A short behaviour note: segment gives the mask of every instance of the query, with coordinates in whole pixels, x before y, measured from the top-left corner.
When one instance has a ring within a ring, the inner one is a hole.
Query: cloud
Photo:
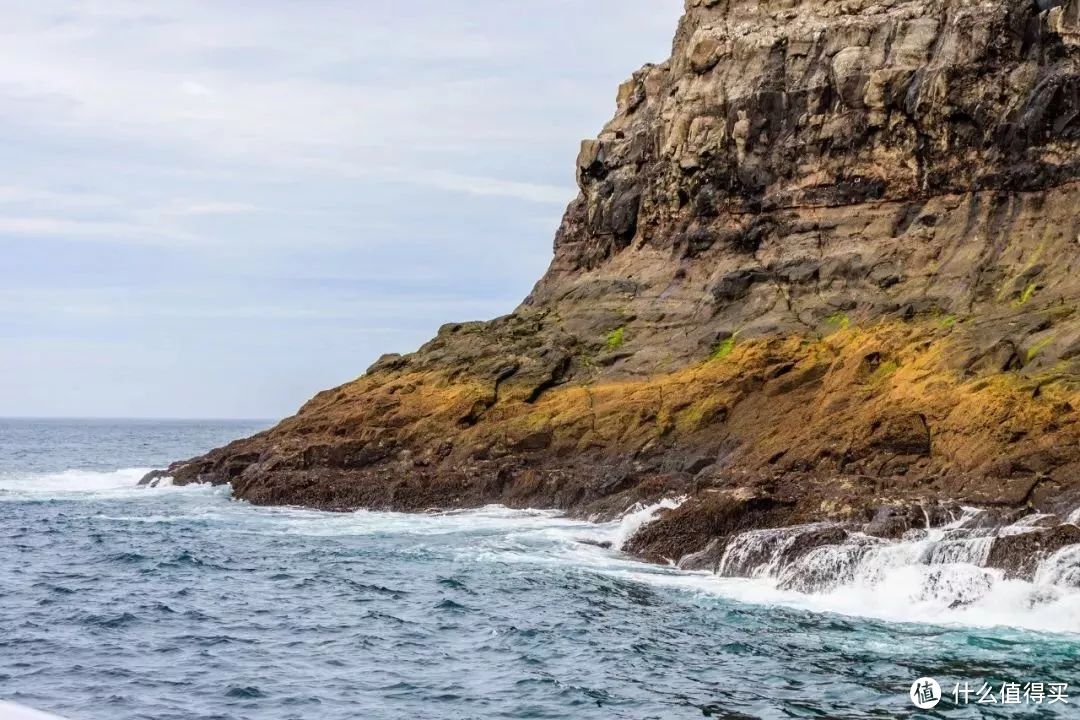
[[[90,238],[128,242],[176,241],[191,242],[195,240],[194,236],[175,229],[170,229],[159,226],[72,219],[60,217],[0,217],[0,243],[5,235],[30,236],[49,236],[69,238],[74,240]]]
[[[5,139],[0,178],[0,367],[19,393],[0,394],[0,413],[92,415],[281,415],[322,387],[353,377],[383,351],[408,351],[444,322],[506,313],[524,296],[550,259],[552,233],[575,191],[573,165],[580,138],[590,136],[611,116],[617,85],[644,62],[665,57],[682,0],[413,0],[406,6],[386,0],[172,0],[164,4],[138,0],[0,0],[0,131]],[[58,393],[56,377],[78,378]]]
[[[45,0],[5,8],[6,30],[0,31],[0,89],[25,122],[58,132],[177,147],[219,161],[250,163],[285,170],[362,168],[445,190],[510,196],[550,203],[561,191],[525,176],[530,168],[523,162],[510,176],[449,167],[467,161],[477,143],[517,148],[517,153],[565,145],[559,112],[580,102],[581,85],[573,71],[585,75],[588,65],[552,54],[546,67],[531,67],[509,32],[528,35],[532,15],[548,14],[539,0],[520,3],[510,11],[489,0],[450,8],[422,2],[410,13],[401,13],[380,2],[291,4],[272,1],[265,11],[245,3],[222,4],[179,0],[148,12],[125,0],[101,0],[87,5]],[[539,92],[530,77],[549,69],[561,80]],[[617,37],[590,33],[592,42],[618,42]],[[573,26],[562,33],[571,37],[583,31]],[[476,32],[486,22],[491,32]]]
[[[84,240],[192,245],[203,241],[199,234],[185,230],[179,222],[186,218],[247,215],[259,212],[259,208],[251,203],[211,200],[130,198],[126,201],[110,195],[71,191],[58,191],[8,185],[0,187],[0,243],[4,236],[48,236]]]
[[[212,201],[200,202],[187,202],[179,201],[161,211],[165,214],[179,216],[241,215],[258,212],[259,208],[252,204],[236,202],[216,202]]]
[[[26,204],[45,203],[55,207],[59,206],[70,209],[84,208],[98,208],[115,206],[120,202],[117,198],[105,195],[93,193],[47,190],[9,185],[0,187],[0,205]]]
[[[440,171],[431,171],[421,179],[413,178],[413,182],[422,182],[438,188],[463,192],[481,196],[508,197],[536,203],[565,206],[573,196],[574,190],[568,186],[559,186],[472,176]]]
[[[211,91],[205,86],[200,83],[190,80],[184,80],[180,85],[181,92],[194,97],[203,97],[211,95]]]

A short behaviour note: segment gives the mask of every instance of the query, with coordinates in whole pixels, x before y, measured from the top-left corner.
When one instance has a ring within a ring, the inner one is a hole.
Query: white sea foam
[[[126,468],[113,471],[98,471],[75,469],[52,473],[20,473],[0,474],[0,501],[12,501],[52,499],[98,499],[108,497],[118,498],[138,494],[149,494],[158,495],[172,493],[207,492],[218,495],[230,493],[228,486],[213,488],[207,485],[173,486],[171,479],[166,478],[154,488],[140,487],[138,483],[150,470],[149,468]]]
[[[962,529],[973,515],[968,514],[943,528],[914,532],[899,541],[886,541],[854,533],[843,544],[818,547],[793,559],[785,554],[798,540],[818,525],[746,532],[731,540],[720,563],[720,576],[701,574],[674,576],[634,571],[634,577],[651,582],[682,587],[746,602],[780,605],[889,620],[983,626],[1001,625],[1052,631],[1080,633],[1080,545],[1065,548],[1042,561],[1033,582],[1006,580],[1002,571],[985,567],[996,535],[1035,531],[1030,522],[998,530]]]
[[[1070,587],[1080,589],[1080,545],[1073,545],[1062,548],[1040,563],[1034,580],[1036,585],[1044,586],[1048,585]]]
[[[1005,626],[1080,634],[1080,545],[1062,549],[1042,562],[1033,582],[1005,579],[1000,571],[984,568],[995,534],[1036,531],[1029,521],[995,531],[970,527],[980,512],[968,510],[945,528],[915,531],[901,541],[886,541],[855,533],[843,544],[816,548],[790,564],[785,553],[801,533],[824,526],[745,533],[730,544],[721,567],[750,577],[725,577],[642,564],[619,551],[627,541],[662,511],[680,506],[683,497],[631,509],[622,519],[604,524],[572,520],[553,510],[513,510],[497,505],[466,511],[414,514],[378,512],[328,513],[289,507],[267,508],[227,502],[229,487],[172,487],[170,482],[153,489],[136,487],[146,469],[132,468],[109,472],[81,471],[0,476],[0,500],[159,498],[166,495],[195,500],[144,515],[95,515],[103,521],[168,522],[191,520],[226,523],[235,532],[263,534],[285,533],[321,537],[376,535],[431,537],[464,534],[473,538],[462,548],[463,560],[570,566],[644,583],[753,604],[787,607],[896,621],[975,626]]]
[[[514,528],[510,534],[479,539],[477,546],[462,552],[469,561],[573,566],[632,581],[756,605],[775,606],[899,622],[988,627],[1003,626],[1052,632],[1080,633],[1080,545],[1065,549],[1044,561],[1034,582],[1004,579],[1002,571],[984,568],[993,539],[993,530],[961,529],[976,513],[966,513],[947,527],[919,532],[905,541],[887,541],[855,533],[844,545],[818,547],[798,560],[804,577],[826,578],[818,590],[806,593],[784,586],[793,568],[783,566],[784,551],[793,545],[791,538],[827,525],[770,531],[751,531],[733,543],[723,563],[729,568],[741,567],[753,577],[731,577],[642,564],[617,550],[623,543],[662,509],[678,506],[678,499],[652,506],[635,508],[620,521],[590,525],[554,516],[522,515],[517,511],[500,511],[499,516]],[[457,514],[455,520],[469,525],[494,511],[490,509]],[[402,516],[396,521],[426,523],[429,519]],[[597,542],[611,542],[611,550],[598,546]],[[365,522],[374,520],[373,514],[364,516]]]
[[[140,468],[129,468],[110,472],[103,472],[84,470],[67,470],[56,473],[24,473],[5,475],[0,475],[0,491],[45,495],[61,493],[80,492],[97,492],[135,487],[141,478],[151,470]]]
[[[1053,515],[1044,513],[1034,513],[1016,521],[1011,527],[1016,528],[1025,528],[1038,527],[1039,523],[1048,518],[1054,517]]]
[[[687,499],[684,497],[664,499],[651,505],[646,506],[639,504],[626,513],[618,525],[614,534],[610,539],[611,544],[614,549],[622,549],[631,538],[645,525],[653,521],[661,511],[678,507]]]
[[[790,608],[899,622],[980,627],[1009,627],[1051,632],[1080,633],[1080,594],[1055,588],[1041,588],[1025,582],[997,580],[989,593],[982,593],[978,585],[983,581],[976,569],[968,566],[946,576],[947,587],[931,593],[923,591],[924,571],[913,567],[898,568],[876,585],[848,585],[827,593],[807,594],[780,589],[775,579],[724,578],[704,573],[659,573],[623,569],[618,573],[630,579],[655,585],[680,588],[706,597],[713,596],[750,604]],[[972,592],[980,593],[980,599],[974,603],[952,607],[953,601]]]
[[[784,556],[804,535],[828,527],[828,524],[821,523],[789,528],[753,530],[738,535],[729,542],[719,565],[718,574],[731,577],[773,577],[781,570]]]
[[[944,528],[918,531],[903,541],[887,541],[855,533],[842,545],[820,547],[801,557],[797,567],[783,565],[784,551],[792,545],[791,537],[826,525],[806,526],[792,530],[754,531],[736,539],[723,563],[730,569],[744,564],[755,577],[724,577],[643,564],[618,551],[630,537],[663,510],[678,507],[683,499],[670,499],[653,505],[633,507],[620,521],[593,524],[570,519],[552,511],[515,510],[494,506],[474,510],[423,515],[371,512],[336,515],[289,508],[244,508],[272,522],[263,531],[322,535],[381,534],[431,536],[467,533],[475,538],[459,551],[462,561],[574,567],[638,582],[758,605],[777,606],[902,622],[989,627],[1004,626],[1054,632],[1080,633],[1080,590],[1070,585],[1080,581],[1080,545],[1061,551],[1043,562],[1035,582],[1004,579],[1002,571],[984,568],[995,531],[964,528],[976,513],[966,513]],[[790,587],[793,571],[799,570],[802,578],[824,578],[820,586],[804,593]]]
[[[471,533],[486,534],[547,527],[554,523],[573,522],[561,518],[562,512],[550,510],[517,510],[495,505],[472,510],[416,514],[360,510],[349,513],[328,513],[297,508],[252,508],[259,516],[277,518],[277,529],[293,534],[315,536],[394,535],[436,536],[461,533],[464,529]],[[573,524],[587,526],[584,522]]]

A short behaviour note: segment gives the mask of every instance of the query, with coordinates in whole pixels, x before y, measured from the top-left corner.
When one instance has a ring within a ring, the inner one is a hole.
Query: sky
[[[513,310],[546,268],[561,213],[574,195],[574,163],[581,138],[593,137],[613,113],[616,87],[643,63],[667,58],[682,0],[281,0],[34,0],[0,0],[0,327],[0,417],[278,418],[292,413],[316,391],[355,379],[382,353],[414,351],[445,322],[490,318]]]

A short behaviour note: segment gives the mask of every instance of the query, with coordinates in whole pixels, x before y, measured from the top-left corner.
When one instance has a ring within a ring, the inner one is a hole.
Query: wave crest
[[[168,477],[153,488],[139,487],[139,481],[152,469],[148,468],[123,468],[118,470],[104,471],[80,469],[70,469],[58,472],[0,474],[0,501],[26,501],[56,499],[98,499],[104,497],[121,497],[146,493],[158,494],[170,492],[206,490],[210,486],[174,486]],[[214,492],[229,491],[225,489],[213,488]]]

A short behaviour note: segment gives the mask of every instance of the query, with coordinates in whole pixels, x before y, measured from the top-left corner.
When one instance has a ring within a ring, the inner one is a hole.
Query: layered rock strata
[[[557,233],[551,267],[519,309],[493,321],[450,324],[413,355],[384,357],[355,382],[321,393],[274,429],[169,468],[177,482],[232,483],[236,496],[256,503],[417,511],[494,504],[564,508],[580,516],[604,518],[672,494],[690,499],[638,534],[629,547],[646,558],[674,560],[715,548],[746,529],[828,520],[877,524],[898,535],[945,506],[972,505],[1020,515],[1036,511],[1067,517],[1080,499],[1080,0],[688,0],[669,61],[640,69],[618,91],[616,115],[596,139],[583,142],[577,162],[579,190]]]

